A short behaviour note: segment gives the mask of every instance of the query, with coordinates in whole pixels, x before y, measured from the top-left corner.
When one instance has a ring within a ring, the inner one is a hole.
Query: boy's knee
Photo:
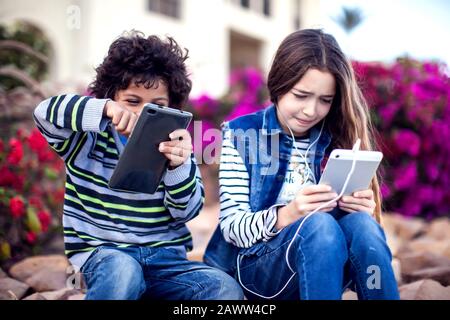
[[[136,260],[127,254],[113,249],[103,249],[93,257],[94,261],[89,262],[94,264],[85,274],[86,282],[89,290],[104,291],[105,299],[113,298],[122,299],[136,299],[145,291],[145,284],[142,267]]]
[[[206,273],[208,282],[204,284],[205,289],[205,293],[207,292],[208,297],[205,297],[210,300],[244,300],[244,295],[242,289],[235,279],[229,275],[219,270],[210,270],[206,272]]]

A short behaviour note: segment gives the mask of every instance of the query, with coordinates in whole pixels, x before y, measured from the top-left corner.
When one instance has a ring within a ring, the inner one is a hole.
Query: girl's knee
[[[337,246],[345,244],[345,238],[339,225],[333,216],[327,213],[323,212],[319,212],[314,214],[313,214],[307,218],[308,220],[304,222],[304,232],[300,231],[300,235],[304,238],[310,238],[316,245],[325,246]]]
[[[353,213],[349,213],[338,221],[342,229],[348,238],[363,238],[369,241],[374,241],[381,240],[384,242],[386,239],[384,231],[378,223],[369,213],[365,212],[357,212]]]

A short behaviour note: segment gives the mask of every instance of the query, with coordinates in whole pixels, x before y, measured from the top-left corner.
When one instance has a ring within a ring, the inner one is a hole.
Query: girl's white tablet
[[[383,153],[376,151],[356,151],[341,149],[334,149],[331,154],[318,184],[323,184],[330,185],[336,193],[340,194],[352,166],[352,162],[355,156],[356,158],[355,169],[343,194],[344,195],[351,195],[353,192],[368,189],[378,167],[383,157]]]

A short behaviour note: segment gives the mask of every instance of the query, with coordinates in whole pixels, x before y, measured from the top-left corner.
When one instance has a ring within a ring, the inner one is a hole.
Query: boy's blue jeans
[[[86,300],[116,300],[141,299],[188,300],[212,300],[216,299],[229,300],[243,299],[243,293],[237,282],[228,274],[199,262],[190,261],[181,253],[174,249],[159,247],[161,248],[139,247],[118,248],[107,246],[101,246],[94,251],[81,269],[85,279],[88,289],[86,296]]]
[[[399,299],[399,294],[391,263],[392,255],[386,243],[386,238],[383,230],[379,225],[369,214],[362,212],[348,214],[337,208],[328,214],[319,212],[311,216],[306,220],[289,251],[289,261],[291,266],[297,273],[280,295],[274,299],[341,299],[343,291],[348,287],[356,291],[359,299]],[[288,246],[302,219],[287,227],[271,240],[259,243],[248,249],[242,249],[241,254],[240,273],[242,282],[247,288],[263,296],[271,296],[280,291],[292,274],[286,263],[285,257]],[[246,290],[245,294],[248,299],[262,299]]]

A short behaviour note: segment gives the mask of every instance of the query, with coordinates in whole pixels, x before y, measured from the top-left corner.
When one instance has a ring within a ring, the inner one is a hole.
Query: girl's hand
[[[366,212],[373,216],[376,205],[374,198],[374,194],[372,189],[354,192],[352,196],[343,196],[338,203],[339,207],[344,211],[351,213],[358,212],[362,212],[360,211]]]
[[[130,136],[136,124],[138,119],[138,115],[121,106],[120,104],[114,101],[110,100],[105,104],[104,111],[104,115],[111,119],[114,126],[117,131],[121,134],[125,136]]]
[[[179,129],[174,131],[169,135],[170,141],[160,143],[159,147],[159,151],[163,153],[170,161],[169,166],[176,167],[182,164],[189,158],[191,154],[193,149],[192,145],[192,141],[190,133],[184,129]]]
[[[278,217],[276,225],[276,229],[280,229],[294,222],[321,206],[330,201],[338,195],[334,192],[332,192],[332,188],[327,185],[312,185],[304,188],[299,191],[294,199],[290,203],[283,207],[278,209]],[[322,212],[328,212],[333,210],[337,206],[337,202],[332,202],[326,207],[319,210]]]

